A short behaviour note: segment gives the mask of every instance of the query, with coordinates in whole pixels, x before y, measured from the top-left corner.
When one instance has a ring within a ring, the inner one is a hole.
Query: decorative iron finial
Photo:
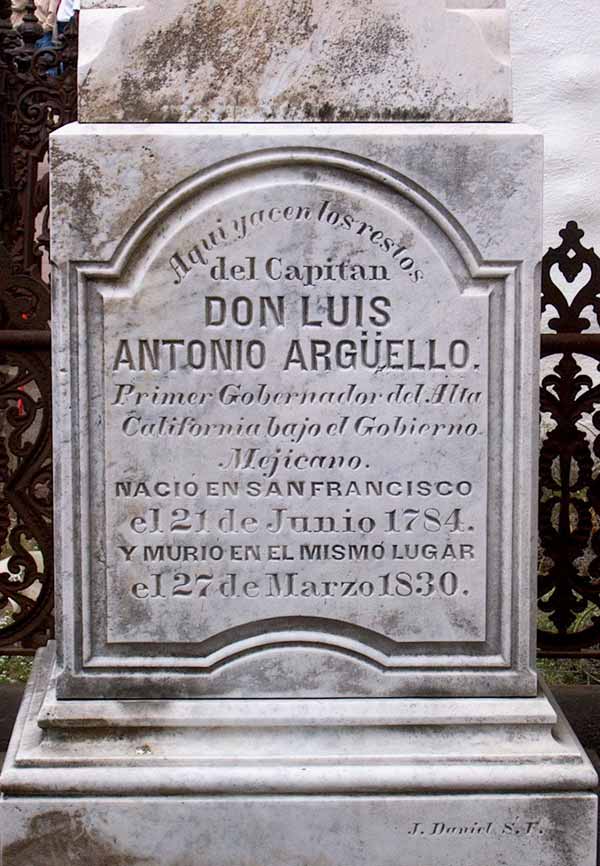
[[[22,38],[26,46],[33,46],[36,41],[43,35],[43,29],[36,15],[36,8],[34,0],[28,0],[25,9],[22,22],[17,29]]]
[[[6,37],[14,33],[12,25],[12,4],[11,0],[0,0],[0,46],[6,41]]]
[[[0,28],[5,28],[10,27],[11,18],[12,12],[12,4],[11,0],[0,0]]]
[[[11,61],[8,53],[18,47],[21,43],[21,39],[12,24],[12,4],[11,0],[0,0],[0,68],[6,68],[11,65]]]

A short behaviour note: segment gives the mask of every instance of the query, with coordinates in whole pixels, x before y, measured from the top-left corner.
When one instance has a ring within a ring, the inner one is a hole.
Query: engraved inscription
[[[503,837],[534,836],[541,836],[545,835],[544,821],[540,819],[536,820],[525,819],[518,816],[508,821],[491,821],[483,822],[475,821],[469,824],[457,824],[439,820],[416,821],[406,833],[410,836],[440,837],[445,840],[449,837],[463,837],[499,836]]]
[[[487,586],[486,551],[489,328],[488,292],[465,288],[439,252],[391,209],[351,194],[299,186],[295,193],[271,191],[265,204],[250,190],[240,200],[207,209],[159,249],[136,293],[104,298],[107,536],[118,540],[107,552],[109,640],[201,642],[239,627],[275,620],[360,630],[398,643],[485,640]]]

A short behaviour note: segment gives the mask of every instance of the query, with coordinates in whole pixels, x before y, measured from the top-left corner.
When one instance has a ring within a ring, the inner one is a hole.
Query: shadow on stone
[[[555,686],[551,689],[576,734],[586,749],[600,752],[600,686],[590,685],[572,685],[568,686]]]
[[[0,753],[4,753],[7,749],[24,690],[24,686],[15,684],[0,684]]]

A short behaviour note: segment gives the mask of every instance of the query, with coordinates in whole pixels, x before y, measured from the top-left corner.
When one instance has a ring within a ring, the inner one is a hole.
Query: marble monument
[[[414,866],[596,866],[597,774],[535,671],[534,616],[539,298],[535,271],[541,248],[542,140],[533,130],[507,123],[151,123],[155,120],[216,119],[216,102],[202,88],[204,55],[194,56],[186,90],[175,72],[133,104],[118,92],[143,51],[184,14],[206,15],[206,2],[165,4],[89,3],[82,14],[82,119],[52,136],[51,155],[58,641],[39,653],[1,779],[3,866],[88,863],[106,866]],[[431,47],[463,25],[473,50],[460,53],[472,83],[506,87],[508,64],[493,75],[480,21],[505,26],[502,2],[395,3],[373,0],[334,20],[344,32],[367,14],[381,27],[402,7],[408,45],[422,47],[422,70],[433,71]],[[301,119],[282,110],[275,74],[247,80],[249,114],[236,114],[236,66],[220,69],[227,118]],[[325,86],[336,65],[317,20],[304,69]],[[244,36],[248,50],[265,40],[267,16],[279,9],[282,32],[268,38],[274,55],[292,52],[284,4],[269,3],[262,22]],[[462,95],[454,93],[457,115],[428,103],[417,85],[412,94],[427,119],[462,119]],[[363,110],[350,78],[344,97],[330,90],[345,122]],[[390,95],[362,70],[364,93],[373,85],[373,121]],[[492,121],[504,118],[487,96],[470,118]],[[117,83],[105,100],[98,89],[110,55]],[[168,61],[181,69],[190,59],[176,41]],[[398,57],[386,46],[376,68],[398,65]],[[218,34],[230,24],[211,7]]]
[[[79,81],[81,122],[282,121],[424,121],[507,121],[511,115],[509,31],[505,0],[265,0],[233,0],[224,4],[203,0],[82,0]]]

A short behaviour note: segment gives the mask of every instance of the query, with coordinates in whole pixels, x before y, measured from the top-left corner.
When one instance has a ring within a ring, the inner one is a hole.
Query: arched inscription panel
[[[298,152],[256,158],[225,169],[220,176],[173,191],[147,225],[135,227],[112,268],[88,269],[83,290],[89,348],[86,383],[94,395],[89,413],[91,490],[106,504],[91,527],[93,580],[82,604],[105,615],[84,618],[84,660],[90,666],[175,665],[209,675],[250,655],[310,648],[398,673],[407,667],[504,666],[500,618],[511,592],[499,592],[503,563],[489,548],[503,531],[503,508],[495,487],[501,473],[500,426],[489,422],[503,414],[508,396],[503,359],[510,330],[500,326],[513,302],[510,268],[484,266],[439,204],[384,168],[333,153]]]

